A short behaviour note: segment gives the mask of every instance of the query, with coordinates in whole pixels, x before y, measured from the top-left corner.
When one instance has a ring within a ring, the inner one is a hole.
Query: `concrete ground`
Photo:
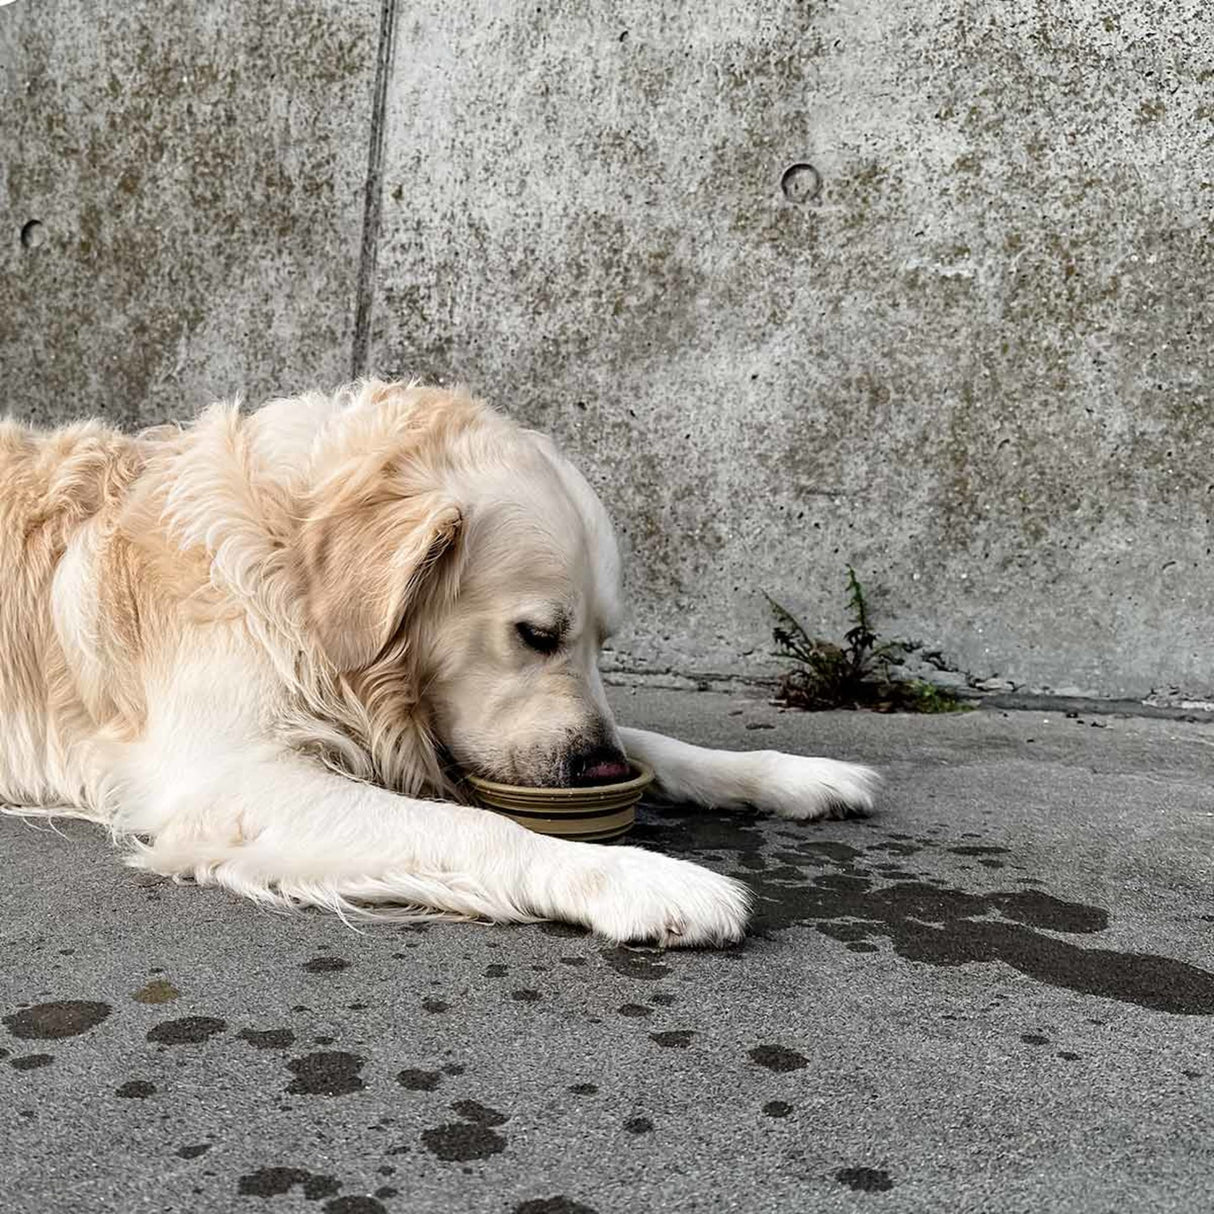
[[[615,949],[564,926],[375,928],[356,934],[331,917],[269,915],[223,892],[174,886],[122,868],[99,830],[67,823],[60,833],[0,819],[0,1166],[5,1211],[236,1211],[250,1214],[481,1211],[527,1214],[662,1210],[813,1211],[1204,1211],[1214,1206],[1214,726],[1157,720],[983,711],[949,718],[800,715],[722,695],[616,690],[621,718],[709,744],[816,752],[878,764],[889,778],[879,814],[868,821],[801,826],[689,810],[644,816],[639,841],[749,879],[760,895],[755,933],[740,949],[672,954]]]

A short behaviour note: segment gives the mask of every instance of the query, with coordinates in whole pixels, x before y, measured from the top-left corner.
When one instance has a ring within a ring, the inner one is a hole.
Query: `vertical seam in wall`
[[[397,20],[398,0],[381,0],[381,15],[364,198],[364,212],[358,277],[351,367],[354,378],[367,374],[382,208],[384,137],[388,87],[394,62]]]

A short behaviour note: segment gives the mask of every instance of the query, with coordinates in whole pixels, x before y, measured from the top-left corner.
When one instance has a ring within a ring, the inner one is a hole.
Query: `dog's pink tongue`
[[[594,765],[586,769],[582,774],[582,780],[587,783],[607,783],[621,781],[628,778],[631,773],[627,765],[619,762],[611,761],[605,761]]]

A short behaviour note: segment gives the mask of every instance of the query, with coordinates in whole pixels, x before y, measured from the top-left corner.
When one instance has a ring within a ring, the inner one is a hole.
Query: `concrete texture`
[[[0,1160],[5,1210],[20,1214],[96,1211],[379,1212],[500,1211],[504,1214],[579,1214],[655,1210],[977,1212],[1207,1211],[1214,1202],[1214,885],[1213,727],[1171,721],[988,712],[946,717],[801,716],[723,695],[614,691],[620,718],[719,746],[774,746],[877,763],[889,779],[879,814],[867,821],[804,826],[683,810],[646,816],[639,840],[750,880],[760,897],[756,933],[734,951],[668,954],[607,948],[569,928],[450,925],[352,932],[328,916],[271,916],[222,892],[161,883],[119,867],[103,833],[70,823],[59,834],[0,818]]]
[[[1209,557],[1212,254],[1210,65],[1214,31],[1203,3],[799,3],[659,5],[643,0],[600,8],[491,2],[408,4],[389,100],[375,359],[379,367],[463,378],[562,439],[588,468],[630,542],[636,625],[619,642],[620,666],[736,673],[758,667],[770,630],[762,589],[801,612],[811,626],[843,631],[844,564],[885,589],[878,606],[889,630],[942,647],[964,671],[1040,687],[1119,696],[1175,683],[1199,694],[1214,685],[1214,651],[1204,642],[1214,574]],[[798,161],[813,166],[787,184],[781,178]]]
[[[1211,24],[1200,0],[834,3],[542,5],[480,0],[278,5],[70,5],[20,0],[0,11],[6,122],[0,132],[8,229],[0,287],[0,349],[10,408],[46,419],[94,411],[149,421],[242,387],[252,396],[342,380],[350,366],[461,380],[562,439],[607,498],[629,546],[634,619],[611,658],[618,671],[770,674],[765,589],[823,631],[841,632],[845,563],[873,587],[883,629],[942,649],[963,673],[1099,697],[1214,693],[1214,652],[1204,641],[1214,578],[1208,553],[1211,383]],[[20,232],[38,218],[42,247],[22,247]]]
[[[349,377],[379,14],[375,0],[309,0],[289,6],[233,0],[199,4],[103,0],[83,6],[58,0],[18,1],[0,10],[0,199],[5,225],[0,247],[0,350],[5,412],[46,422],[99,414],[131,426],[189,415],[203,403],[239,392],[257,399]]]

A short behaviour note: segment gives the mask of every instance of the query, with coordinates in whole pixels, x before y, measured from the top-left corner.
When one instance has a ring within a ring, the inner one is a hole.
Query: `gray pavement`
[[[646,813],[639,841],[748,878],[761,895],[755,933],[740,949],[670,954],[610,948],[570,928],[454,925],[350,931],[332,917],[270,915],[223,892],[175,886],[122,868],[101,831],[69,822],[58,833],[0,818],[0,1203],[5,1211],[240,1211],[248,1214],[479,1211],[527,1214],[660,1210],[815,1211],[1204,1211],[1214,1207],[1214,791],[1214,726],[1173,721],[985,711],[954,717],[807,716],[720,694],[616,689],[620,718],[708,744],[815,752],[877,764],[888,776],[880,812],[869,821],[803,825],[690,811]]]

